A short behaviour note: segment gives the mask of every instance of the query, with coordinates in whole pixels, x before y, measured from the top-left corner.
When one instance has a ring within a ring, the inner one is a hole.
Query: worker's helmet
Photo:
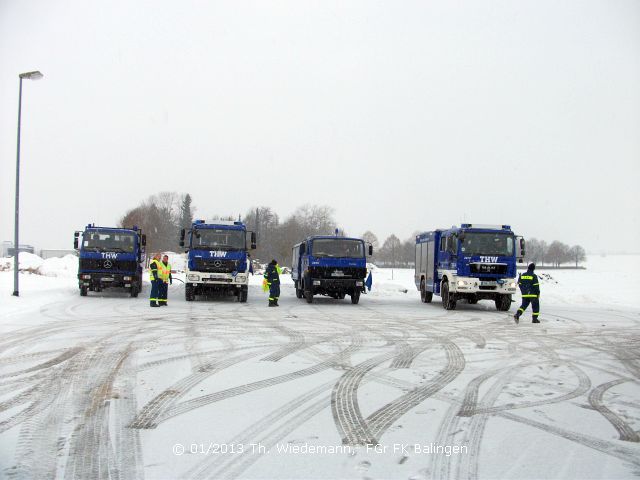
[[[530,263],[528,266],[528,270],[533,271],[535,270],[535,265],[534,263]]]

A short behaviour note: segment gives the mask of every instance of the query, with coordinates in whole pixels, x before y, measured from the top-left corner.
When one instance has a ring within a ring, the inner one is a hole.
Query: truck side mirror
[[[370,245],[368,247],[368,255],[371,256],[373,255],[373,247],[374,246]]]
[[[306,252],[306,244],[304,243],[303,242],[300,246],[300,254],[305,254]]]
[[[180,230],[180,241],[183,242],[185,237],[185,230],[184,228]]]
[[[141,242],[142,246],[146,246],[146,235],[144,234],[142,235],[141,236]]]
[[[250,232],[251,245],[251,249],[253,250],[257,248],[256,235],[256,233],[254,232]]]
[[[79,247],[79,242],[78,237],[75,237],[74,240],[74,248],[76,251]]]
[[[522,237],[516,237],[517,253],[517,262],[520,263],[524,263],[525,251],[525,239]]]

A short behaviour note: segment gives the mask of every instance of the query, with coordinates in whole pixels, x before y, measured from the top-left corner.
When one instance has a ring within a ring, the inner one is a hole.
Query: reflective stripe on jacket
[[[162,264],[159,260],[153,259],[150,263],[150,277],[152,281],[154,280],[158,280],[162,268]]]
[[[535,298],[540,295],[539,282],[537,275],[532,271],[528,270],[519,276],[518,282],[523,298]]]
[[[159,271],[158,269],[159,277],[160,279],[166,282],[171,278],[171,266],[168,262],[166,265],[162,262],[160,262],[159,265]]]

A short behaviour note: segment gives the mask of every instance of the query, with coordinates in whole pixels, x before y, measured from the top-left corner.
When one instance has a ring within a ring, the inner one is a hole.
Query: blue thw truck
[[[237,295],[239,302],[246,302],[248,297],[248,289],[251,260],[249,250],[256,249],[256,237],[254,232],[247,231],[246,226],[240,221],[217,221],[213,223],[207,223],[203,220],[196,220],[189,231],[181,230],[180,237],[180,246],[185,247],[188,254],[187,267],[185,273],[185,299],[192,302],[196,296],[214,292]]]
[[[465,300],[470,304],[474,304],[481,300],[493,300],[498,311],[508,311],[512,301],[512,296],[517,290],[516,269],[517,263],[523,263],[525,243],[523,238],[516,236],[509,225],[496,225],[462,224],[461,226],[425,232],[416,236],[415,267],[415,284],[420,293],[422,302],[430,303],[434,294],[442,297],[443,307],[448,310],[456,309],[457,300]]]
[[[124,288],[129,292],[131,297],[137,297],[142,288],[142,275],[145,253],[146,237],[138,227],[126,228],[98,227],[93,224],[88,224],[83,231],[75,231],[74,236],[74,249],[79,250],[79,265],[78,276],[80,295],[85,297],[89,291],[99,292],[107,288]]]
[[[361,293],[365,291],[366,257],[373,255],[373,249],[371,245],[366,245],[362,239],[336,236],[310,236],[293,247],[292,270],[292,278],[294,282],[296,294],[298,298],[304,297],[308,303],[312,303],[314,295],[323,295],[330,296],[336,299],[344,299],[348,293],[353,304],[358,304]]]

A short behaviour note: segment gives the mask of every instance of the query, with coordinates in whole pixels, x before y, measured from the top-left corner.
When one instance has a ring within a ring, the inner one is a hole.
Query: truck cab
[[[189,231],[181,230],[180,245],[184,247],[188,255],[186,272],[185,291],[185,299],[192,302],[197,295],[215,292],[230,293],[238,297],[239,302],[246,302],[248,297],[249,270],[251,262],[249,250],[256,248],[256,240],[255,233],[247,231],[246,227],[241,221],[231,222],[218,221],[214,223],[206,223],[202,220],[196,220]]]
[[[416,263],[414,280],[423,302],[430,303],[434,294],[442,297],[444,309],[455,309],[458,300],[467,300],[471,305],[481,300],[494,300],[497,310],[508,311],[512,301],[512,295],[517,292],[516,269],[517,263],[522,263],[524,255],[524,238],[516,236],[508,225],[493,225],[463,224],[446,230],[441,229],[420,234],[416,238]]]
[[[79,253],[79,265],[78,276],[80,295],[85,297],[89,291],[99,292],[107,288],[122,288],[127,290],[131,297],[137,297],[142,288],[142,274],[145,255],[146,236],[142,234],[138,227],[127,228],[97,227],[93,224],[88,224],[84,231],[76,231],[74,235],[74,247]]]
[[[292,250],[292,278],[294,282],[296,294],[298,298],[304,297],[308,303],[312,303],[314,295],[324,295],[339,299],[344,299],[346,295],[350,295],[352,304],[357,304],[360,298],[360,294],[365,291],[366,257],[373,254],[373,249],[371,245],[366,245],[362,239],[336,236],[311,236],[294,246]]]

